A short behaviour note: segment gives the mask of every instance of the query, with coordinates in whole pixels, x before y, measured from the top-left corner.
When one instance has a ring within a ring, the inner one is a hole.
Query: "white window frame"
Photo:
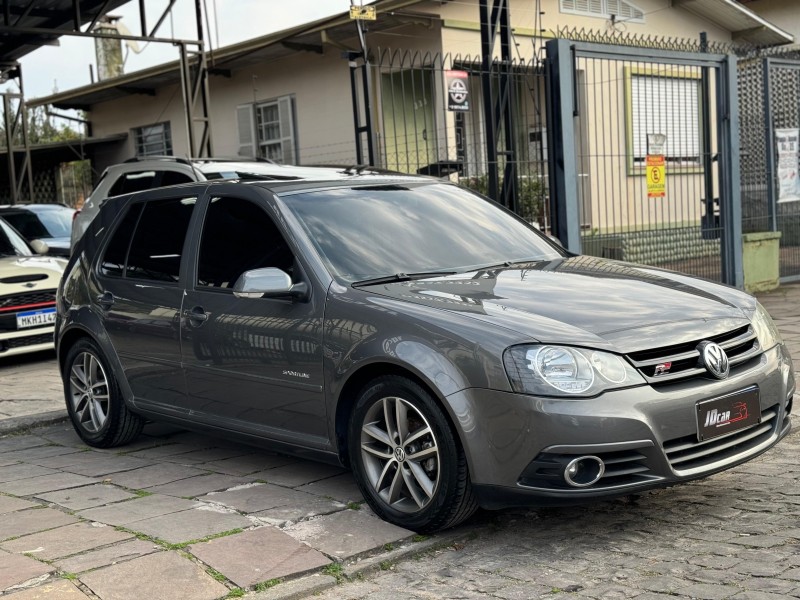
[[[704,151],[701,134],[703,113],[700,89],[701,81],[698,74],[676,74],[642,71],[627,67],[625,76],[626,82],[626,95],[628,166],[635,173],[644,172],[647,153],[647,134],[666,134],[665,159],[666,163],[685,170],[702,170],[702,156]],[[659,103],[680,107],[682,119],[677,119],[674,107],[666,116],[657,117],[652,113],[657,111]]]
[[[581,0],[559,0],[559,8],[561,13],[585,16],[597,18],[610,19],[613,17],[619,22],[645,23],[645,17],[646,13],[642,8],[627,0],[584,0],[589,5],[594,4],[598,6],[598,10],[582,10],[574,6]],[[635,17],[625,16],[614,13],[611,9],[611,2],[618,2],[629,7],[633,11],[637,11],[641,13],[642,17]]]
[[[293,94],[238,106],[236,115],[238,135],[238,155],[243,156],[269,158],[279,163],[294,165],[298,164],[298,151],[295,121],[296,117],[295,100]],[[276,108],[278,112],[278,120],[270,123],[278,125],[279,136],[270,138],[265,137],[267,126],[263,123],[259,123],[259,117],[267,108]],[[270,156],[266,147],[280,145],[280,153]]]
[[[170,122],[166,121],[138,127],[132,129],[132,137],[134,141],[136,157],[157,156],[169,156],[173,155],[173,147],[172,143]],[[144,142],[145,135],[152,136],[156,136],[160,135],[160,140],[154,143],[159,144],[159,147],[151,151],[148,150],[142,151],[148,144],[153,146],[154,142]],[[161,127],[161,132],[155,131],[145,134],[145,130],[150,129],[156,130]]]

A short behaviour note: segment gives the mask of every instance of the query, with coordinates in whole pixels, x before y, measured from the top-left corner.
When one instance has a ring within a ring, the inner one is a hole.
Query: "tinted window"
[[[180,265],[184,242],[196,198],[177,198],[146,203],[136,228],[126,262],[126,277],[167,282],[178,282]]]
[[[16,231],[11,228],[3,219],[0,219],[0,256],[30,256],[32,253],[27,244],[19,235]]]
[[[541,235],[511,213],[473,193],[453,185],[428,183],[331,189],[283,196],[284,202],[301,221],[332,273],[345,280],[352,281],[387,275],[441,270],[456,271],[502,263],[526,260],[551,260],[563,255]]]
[[[141,212],[143,204],[139,203],[131,206],[113,234],[106,249],[101,265],[101,271],[104,275],[113,276],[122,276],[125,269],[125,263],[130,242]]]
[[[294,262],[293,254],[280,232],[264,209],[249,201],[228,197],[212,199],[206,216],[201,239],[197,285],[221,288],[231,288],[242,273],[249,270],[267,267],[279,268],[292,275]]]
[[[114,184],[110,189],[108,195],[113,196],[150,189],[156,186],[156,182],[157,173],[154,171],[142,171],[138,172],[132,172],[123,174]]]
[[[161,177],[159,184],[161,186],[166,186],[177,185],[195,181],[185,173],[174,171],[163,171]]]
[[[27,239],[44,239],[60,237],[70,237],[73,210],[66,208],[62,209],[54,208],[52,209],[43,209],[36,212],[29,210],[14,212],[5,212],[1,215]]]

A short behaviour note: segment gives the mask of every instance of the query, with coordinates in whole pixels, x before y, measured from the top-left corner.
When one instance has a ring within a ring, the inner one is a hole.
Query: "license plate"
[[[698,436],[699,442],[727,434],[760,423],[761,417],[758,388],[754,387],[722,397],[702,401],[697,403]]]
[[[56,308],[49,308],[39,310],[16,313],[17,329],[23,329],[33,327],[48,325],[55,323],[56,317]]]

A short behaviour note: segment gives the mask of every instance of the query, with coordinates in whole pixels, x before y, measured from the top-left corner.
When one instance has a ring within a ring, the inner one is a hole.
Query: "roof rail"
[[[216,162],[256,162],[274,164],[279,164],[272,160],[264,157],[235,156],[233,157],[204,157],[190,158],[189,160],[196,162],[207,162],[211,163]]]
[[[191,165],[191,160],[186,158],[173,156],[163,155],[153,155],[149,156],[134,157],[123,161],[126,163],[134,163],[138,162],[154,160],[159,161],[168,161]]]

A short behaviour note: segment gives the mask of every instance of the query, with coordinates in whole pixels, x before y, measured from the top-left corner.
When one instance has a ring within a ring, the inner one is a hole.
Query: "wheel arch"
[[[335,433],[339,458],[343,465],[350,467],[348,452],[348,425],[351,412],[360,392],[369,382],[386,375],[394,375],[406,378],[423,388],[439,406],[450,424],[456,438],[463,445],[460,429],[456,425],[448,403],[433,384],[422,375],[411,367],[390,362],[380,361],[363,365],[353,372],[346,380],[338,396],[335,419]]]

